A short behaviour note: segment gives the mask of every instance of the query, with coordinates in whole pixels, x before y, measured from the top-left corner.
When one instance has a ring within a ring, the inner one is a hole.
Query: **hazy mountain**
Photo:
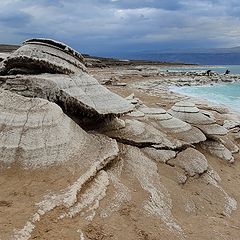
[[[105,56],[111,57],[115,57],[125,59],[148,60],[167,62],[189,63],[207,65],[240,65],[240,46],[229,48],[209,48],[181,49],[182,50],[176,49],[169,49],[152,51],[148,51],[144,50],[137,52],[131,52],[113,53],[109,56],[108,54]],[[0,52],[10,52],[15,50],[20,46],[16,45],[0,44]]]
[[[240,46],[229,48],[212,48],[206,49],[208,48],[182,49],[170,49],[151,51],[143,51],[128,53],[122,53],[119,57],[131,59],[136,59],[155,60],[169,62],[189,63],[205,65],[240,65]]]
[[[240,46],[235,46],[237,47],[225,48],[196,48],[182,49],[178,49],[170,48],[172,49],[167,49],[152,51],[143,51],[141,52],[145,54],[148,53],[156,53],[160,54],[167,53],[240,53]]]

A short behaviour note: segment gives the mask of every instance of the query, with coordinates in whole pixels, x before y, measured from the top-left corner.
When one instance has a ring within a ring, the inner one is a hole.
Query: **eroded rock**
[[[103,86],[98,83],[96,79],[83,72],[77,75],[40,74],[42,75],[20,76],[0,77],[3,81],[1,86],[6,89],[28,97],[38,97],[47,99],[60,105],[66,112],[70,112],[79,115],[86,115],[98,117],[121,115],[122,114],[131,111],[133,107],[128,102],[118,95],[111,92]]]
[[[3,61],[3,66],[1,70],[0,69],[0,74],[8,74],[13,69],[27,69],[36,73],[57,73],[70,74],[77,73],[80,71],[86,71],[86,67],[84,66],[83,59],[82,55],[77,52],[68,46],[60,42],[54,40],[48,39],[31,39],[24,42],[23,45]]]
[[[216,135],[225,135],[228,133],[227,129],[217,124],[216,123],[215,119],[213,118],[211,114],[207,114],[204,110],[204,113],[199,110],[195,105],[195,104],[188,101],[180,101],[175,104],[169,111],[169,113],[175,117],[180,119],[186,122],[199,128],[205,135],[210,137]]]
[[[212,154],[217,157],[218,157],[228,162],[233,163],[234,161],[234,156],[233,158],[232,154],[223,144],[213,140],[208,140],[202,143],[201,142],[201,147],[206,150],[207,150]]]
[[[176,155],[177,155],[175,151],[171,150],[160,150],[153,148],[143,148],[142,151],[150,158],[156,161],[156,162],[160,162],[165,163],[169,160],[176,157]]]
[[[98,83],[96,79],[87,74],[83,62],[83,58],[81,54],[72,49],[68,46],[62,43],[49,39],[33,39],[25,41],[23,45],[2,62],[3,69],[0,71],[0,75],[9,75],[0,77],[0,87],[17,93],[27,97],[37,97],[46,99],[54,102],[58,104],[63,108],[65,112],[100,118],[107,116],[111,117],[120,115],[131,111],[133,107],[129,102],[118,95],[111,92],[106,88]],[[22,75],[15,75],[19,73]]]
[[[149,122],[156,128],[167,132],[167,134],[171,135],[182,141],[186,142],[190,144],[198,143],[206,140],[206,138],[204,134],[198,129],[183,121],[172,116],[163,109],[161,108],[142,108],[141,111],[145,113],[147,122]]]
[[[169,164],[180,167],[181,168],[186,171],[189,176],[201,175],[203,173],[207,170],[208,166],[208,162],[204,155],[195,149],[191,148],[189,148],[179,153],[176,158],[169,160],[168,163]]]
[[[96,158],[106,154],[110,156],[116,156],[118,149],[116,141],[102,136],[95,136],[87,133],[67,116],[63,112],[60,107],[55,104],[39,98],[27,98],[1,89],[0,94],[0,109],[1,113],[0,122],[0,155],[1,165],[5,166],[9,166],[15,163],[19,164],[27,168],[45,167],[50,165],[70,162],[85,166]],[[93,151],[89,151],[89,145]],[[101,146],[104,146],[103,150]]]
[[[153,127],[152,126],[137,120],[130,120],[128,119],[124,122],[126,122],[126,127],[118,130],[108,131],[103,131],[103,133],[112,138],[117,139],[119,142],[131,145],[140,147],[144,147],[156,145],[160,148],[170,149],[174,149],[182,146],[182,143],[178,141],[170,141],[166,135]]]

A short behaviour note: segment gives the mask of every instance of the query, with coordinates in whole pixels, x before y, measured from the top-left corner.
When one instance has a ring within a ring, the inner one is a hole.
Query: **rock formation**
[[[0,144],[0,164],[4,167],[8,167],[15,163],[26,168],[37,168],[49,166],[56,164],[70,163],[85,167],[103,154],[106,149],[109,153],[105,156],[116,156],[118,151],[117,145],[115,141],[99,135],[98,137],[88,134],[63,112],[59,106],[46,100],[38,98],[27,98],[4,90],[0,90],[0,109],[1,113],[0,124],[1,133]],[[89,144],[94,151],[89,151]],[[107,159],[103,156],[103,161]]]
[[[223,140],[228,132],[226,128],[216,123],[216,122],[212,115],[207,113],[206,111],[202,112],[196,107],[194,103],[189,102],[185,101],[181,101],[176,103],[169,111],[170,114],[200,129],[207,137],[210,141],[203,142],[202,145],[204,149],[209,150],[209,152],[227,161],[232,162],[234,161],[234,157],[233,157],[231,152],[238,152],[239,148],[232,143],[231,144],[231,140],[225,141]]]
[[[117,116],[128,112],[132,110],[132,106],[124,99],[113,93],[98,83],[98,81],[86,73],[86,70],[83,64],[83,57],[78,53],[69,47],[61,43],[56,42],[52,40],[40,39],[33,39],[25,42],[21,47],[2,62],[2,70],[0,74],[5,75],[0,77],[0,87],[7,90],[13,91],[27,97],[36,97],[43,98],[56,103],[63,107],[64,111],[73,113],[77,115],[93,116],[100,118],[107,116]],[[10,74],[24,73],[24,75],[12,75]]]
[[[204,134],[198,129],[183,121],[179,119],[174,117],[166,112],[164,109],[160,108],[142,108],[140,109],[146,116],[146,121],[150,122],[153,126],[160,130],[165,131],[170,135],[177,138],[178,139],[186,142],[192,144],[201,142],[206,140],[206,138]]]
[[[237,207],[237,201],[229,195],[220,184],[221,179],[217,172],[222,170],[224,165],[231,167],[222,160],[220,168],[214,158],[223,159],[230,163],[234,163],[234,157],[239,153],[239,126],[237,122],[222,121],[225,127],[215,120],[212,112],[202,111],[190,102],[176,101],[178,97],[166,96],[174,105],[168,112],[157,106],[156,101],[149,107],[133,94],[124,99],[103,86],[93,77],[88,74],[82,55],[63,43],[48,39],[29,39],[22,46],[2,61],[0,71],[0,173],[1,190],[0,205],[1,239],[80,239],[160,239],[177,239],[181,240],[196,239],[192,233],[194,224],[205,229],[205,221],[221,223],[223,216],[230,216]],[[158,74],[158,70],[154,68],[151,73]],[[139,70],[134,69],[134,73],[137,77]],[[116,86],[107,86],[111,89]],[[117,83],[117,88],[122,85]]]
[[[0,71],[1,74],[7,74],[5,75],[20,73],[58,73],[68,74],[72,73],[77,73],[81,70],[86,72],[86,67],[84,66],[83,59],[82,55],[77,52],[71,48],[64,44],[53,40],[47,39],[31,39],[26,41],[25,41],[23,45],[9,56],[8,58],[3,61],[3,65]]]

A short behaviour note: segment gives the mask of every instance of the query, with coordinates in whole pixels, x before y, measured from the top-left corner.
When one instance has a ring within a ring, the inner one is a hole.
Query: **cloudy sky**
[[[167,49],[203,48],[240,46],[240,0],[0,0],[0,43],[6,43],[19,44],[25,39],[35,37],[47,37],[56,39],[64,42],[85,53],[89,53],[93,54],[142,51],[159,51]]]

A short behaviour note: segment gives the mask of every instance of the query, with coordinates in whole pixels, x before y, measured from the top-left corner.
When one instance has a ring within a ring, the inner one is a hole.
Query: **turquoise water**
[[[196,86],[184,87],[173,87],[172,90],[180,93],[199,98],[208,100],[215,103],[219,104],[223,104],[239,112],[240,112],[240,82],[238,83],[217,84],[213,85]]]
[[[162,69],[162,70],[177,71],[207,71],[209,69],[216,72],[224,74],[227,69],[230,70],[230,74],[240,74],[240,65],[224,65],[222,66],[212,66],[194,67],[171,67]]]

